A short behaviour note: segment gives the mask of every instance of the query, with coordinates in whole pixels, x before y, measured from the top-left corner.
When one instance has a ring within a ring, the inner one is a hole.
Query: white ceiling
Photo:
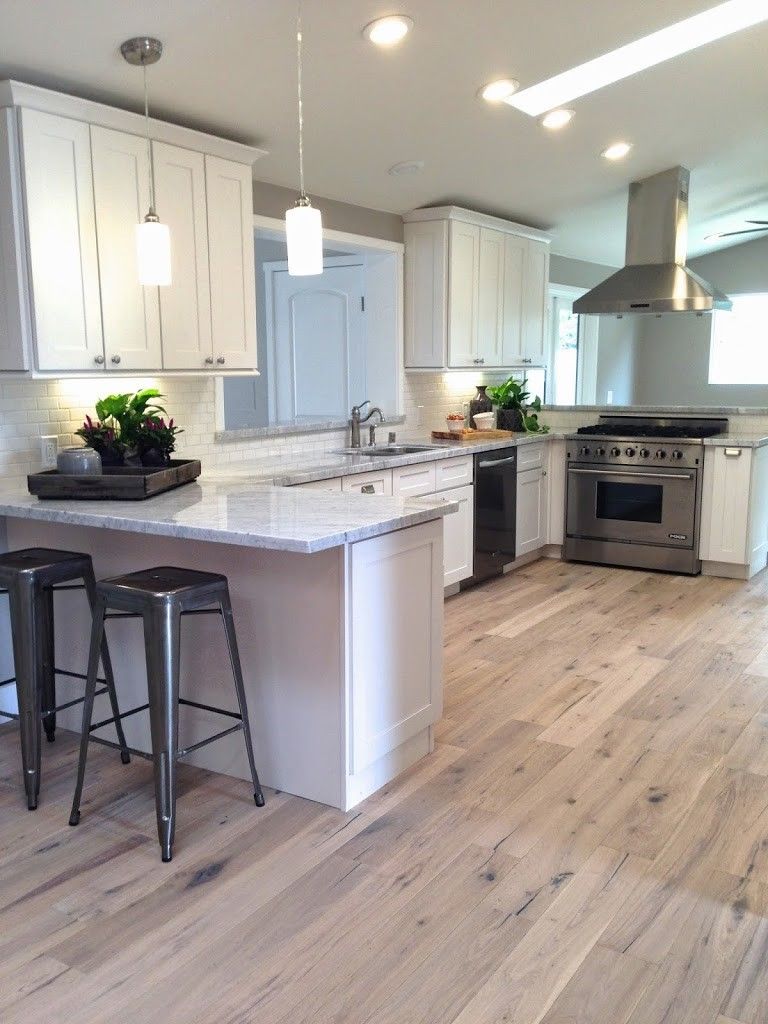
[[[555,252],[613,265],[623,262],[626,186],[632,180],[682,162],[692,170],[690,253],[707,251],[702,237],[711,230],[739,227],[746,217],[768,218],[768,23],[733,36],[574,102],[578,116],[567,130],[552,135],[515,109],[490,107],[475,98],[477,87],[497,77],[512,76],[526,86],[670,23],[713,6],[716,0],[502,0],[402,0],[304,0],[306,161],[307,187],[311,193],[399,214],[420,205],[452,201],[553,230]],[[294,2],[279,0],[0,0],[0,77],[13,77],[135,109],[141,107],[141,75],[119,57],[119,42],[135,34],[156,34],[165,42],[166,56],[149,74],[155,114],[263,146],[270,152],[255,168],[256,177],[283,185],[296,186]],[[377,51],[359,32],[372,18],[394,12],[410,14],[415,31],[394,51]],[[635,143],[629,159],[612,166],[599,157],[600,150],[619,137]],[[393,163],[415,159],[426,162],[422,174],[395,178],[386,172]]]

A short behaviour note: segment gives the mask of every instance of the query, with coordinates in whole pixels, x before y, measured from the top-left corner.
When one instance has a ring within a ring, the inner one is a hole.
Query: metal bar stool
[[[50,743],[55,739],[56,713],[84,701],[83,696],[56,706],[56,675],[86,681],[87,675],[55,667],[54,595],[60,591],[85,590],[92,610],[96,599],[96,585],[91,559],[87,554],[41,548],[31,548],[0,554],[0,593],[8,594],[13,642],[14,676],[0,682],[0,687],[16,684],[19,713],[2,710],[1,715],[19,721],[24,782],[29,810],[36,809],[40,792],[42,726]],[[108,647],[105,638],[96,649],[94,675],[101,655],[105,677],[94,680],[104,686],[93,694],[108,693],[117,724],[118,745],[123,762],[128,763],[130,759],[121,726]],[[72,585],[71,581],[82,579],[82,584]]]
[[[143,617],[149,702],[115,717],[124,718],[149,709],[152,754],[129,747],[130,752],[153,761],[157,826],[163,861],[171,861],[175,830],[177,760],[231,733],[242,730],[251,773],[256,806],[263,806],[265,802],[255,765],[242,674],[227,579],[224,575],[173,567],[158,567],[98,582],[96,590],[77,782],[69,825],[78,825],[89,739],[112,747],[116,744],[92,734],[115,719],[91,724],[99,652],[104,634],[105,619]],[[180,619],[182,615],[218,614],[223,620],[239,710],[238,714],[179,697],[180,643]],[[184,749],[178,747],[179,704],[223,715],[236,720],[236,724]]]

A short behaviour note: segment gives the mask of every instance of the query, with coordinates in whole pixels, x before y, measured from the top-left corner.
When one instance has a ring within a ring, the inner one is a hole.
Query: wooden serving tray
[[[164,467],[104,467],[100,475],[75,475],[63,474],[54,469],[28,475],[28,490],[40,499],[125,500],[143,500],[194,481],[201,473],[200,460],[171,460],[169,465]]]
[[[432,431],[432,439],[478,440],[496,440],[509,438],[515,436],[514,432],[510,431],[494,429],[490,430],[478,430],[470,428],[464,428],[460,433],[447,431]]]

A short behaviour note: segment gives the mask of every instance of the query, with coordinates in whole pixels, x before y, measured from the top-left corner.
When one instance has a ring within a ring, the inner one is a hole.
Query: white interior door
[[[273,304],[272,345],[270,375],[274,391],[275,413],[278,421],[300,418],[334,417],[345,419],[352,404],[366,398],[366,363],[363,304],[363,266],[357,265],[326,267],[322,276],[302,278],[292,277],[283,269],[271,269]]]

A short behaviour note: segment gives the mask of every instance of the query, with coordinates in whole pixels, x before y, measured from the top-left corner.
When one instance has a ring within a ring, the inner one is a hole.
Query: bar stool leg
[[[180,662],[180,611],[173,602],[167,601],[144,614],[145,644],[148,685],[150,697],[150,720],[154,767],[154,781],[158,835],[163,862],[171,861],[175,831],[178,734],[178,709]]]
[[[242,717],[244,739],[251,773],[254,792],[254,799],[257,806],[264,806],[265,800],[261,787],[255,763],[242,672],[230,598],[228,593],[220,602],[234,682],[240,713]]]
[[[121,721],[115,685],[112,663],[105,631],[102,629],[101,652],[101,657],[112,714],[116,718],[115,725],[118,742],[121,748],[121,760],[124,765],[130,763],[130,756]],[[83,579],[92,614],[96,604],[96,582],[92,569],[85,569]]]
[[[17,696],[19,712],[20,738],[24,783],[29,811],[37,809],[40,786],[41,758],[41,694],[39,685],[43,672],[43,655],[38,639],[42,604],[29,583],[21,582],[10,585],[8,591],[11,617]]]
[[[42,650],[43,659],[41,679],[41,694],[42,706],[44,710],[55,708],[56,704],[55,647],[53,600],[53,594],[50,587],[44,587],[40,595]],[[56,719],[56,711],[43,717],[43,725],[48,743],[52,743],[55,739]]]
[[[83,711],[82,726],[77,778],[69,824],[74,827],[80,823],[80,805],[84,781],[97,680],[100,653],[104,632],[105,604],[97,599],[94,603],[91,637]]]

